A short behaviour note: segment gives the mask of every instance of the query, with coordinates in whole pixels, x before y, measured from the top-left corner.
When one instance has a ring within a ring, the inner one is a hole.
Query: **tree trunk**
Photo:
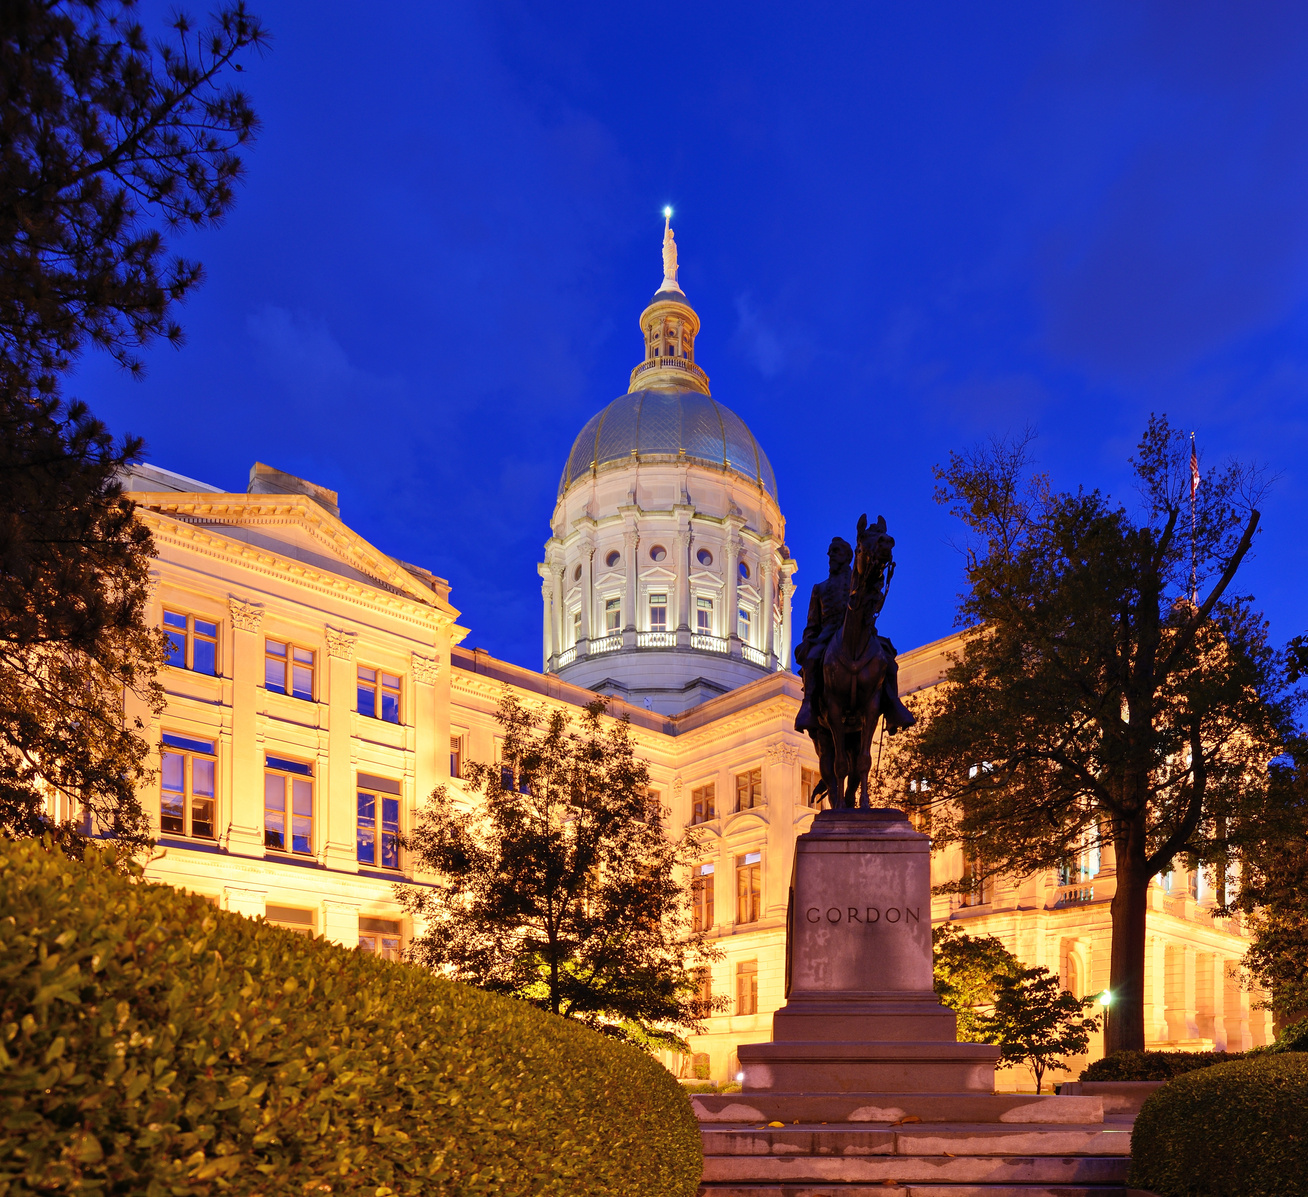
[[[1145,837],[1145,820],[1142,813],[1128,823],[1119,823],[1116,837],[1117,887],[1111,905],[1112,936],[1109,986],[1111,997],[1106,1011],[1105,1054],[1126,1050],[1143,1051],[1145,1042],[1144,1005],[1144,976],[1149,875]]]

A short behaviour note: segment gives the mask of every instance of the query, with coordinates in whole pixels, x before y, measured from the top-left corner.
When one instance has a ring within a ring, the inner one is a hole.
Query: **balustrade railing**
[[[1084,904],[1094,901],[1094,886],[1087,882],[1079,882],[1073,884],[1060,886],[1056,891],[1053,907],[1063,907]]]
[[[575,646],[564,650],[558,655],[557,662],[557,668],[563,668],[573,663],[576,659],[577,651]]]
[[[766,668],[767,662],[766,654],[760,650],[752,646],[746,644],[742,646],[742,653],[745,660],[760,667]]]
[[[676,636],[674,632],[659,631],[637,633],[637,648],[659,648],[676,647]]]
[[[724,638],[701,633],[693,633],[691,639],[692,648],[703,651],[726,654],[729,648],[728,641]]]
[[[591,640],[589,647],[589,655],[597,655],[615,651],[621,647],[622,639],[621,635],[617,634]]]

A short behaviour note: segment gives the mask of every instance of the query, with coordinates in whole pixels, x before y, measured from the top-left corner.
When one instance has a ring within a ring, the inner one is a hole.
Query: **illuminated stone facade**
[[[577,711],[599,690],[611,696],[610,712],[628,717],[675,836],[695,824],[705,846],[698,870],[699,910],[725,955],[712,969],[711,988],[733,1002],[692,1045],[719,1080],[734,1073],[737,1044],[770,1038],[772,1013],[783,1002],[785,914],[794,841],[814,816],[806,797],[818,767],[808,739],[792,730],[802,691],[790,670],[792,574],[771,465],[742,422],[714,400],[692,353],[699,322],[676,283],[673,271],[641,318],[647,351],[626,395],[604,410],[618,415],[607,442],[599,415],[587,425],[567,461],[542,565],[543,673],[466,649],[447,583],[368,544],[341,520],[334,492],[258,465],[245,493],[232,493],[149,466],[135,469],[128,483],[158,544],[152,618],[176,634],[178,663],[163,672],[168,709],[150,728],[162,751],[160,780],[145,797],[164,853],[148,867],[150,876],[206,895],[220,906],[371,950],[395,953],[412,934],[394,898],[396,880],[424,881],[395,847],[395,833],[412,827],[419,804],[438,783],[458,788],[461,761],[496,757],[495,709],[506,686],[529,704]],[[1178,875],[1151,888],[1146,1020],[1150,1044],[1245,1047],[1269,1040],[1270,1019],[1238,984],[1236,965],[1246,946],[1237,920],[1216,919],[1202,879]],[[997,936],[1029,964],[1047,965],[1078,995],[1107,986],[1113,861],[1088,857],[1070,874],[1002,880],[967,898],[935,897],[931,917]],[[957,642],[950,637],[900,655],[900,680],[906,694],[938,683]],[[934,856],[934,883],[964,876],[957,848]]]

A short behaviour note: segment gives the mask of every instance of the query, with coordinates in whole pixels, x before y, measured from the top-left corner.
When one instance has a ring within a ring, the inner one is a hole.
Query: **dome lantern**
[[[645,344],[645,358],[632,372],[629,385],[631,391],[652,390],[698,391],[706,395],[710,393],[708,376],[694,361],[694,343],[700,327],[699,317],[687,301],[677,281],[678,265],[676,244],[670,224],[671,208],[664,208],[665,228],[663,246],[664,277],[653,299],[639,317]]]

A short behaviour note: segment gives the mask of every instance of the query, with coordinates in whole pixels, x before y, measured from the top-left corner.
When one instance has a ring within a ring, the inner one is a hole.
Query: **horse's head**
[[[876,524],[869,525],[865,513],[858,521],[856,544],[853,568],[856,588],[862,590],[879,578],[891,561],[895,540],[888,533],[884,516],[879,516]]]

